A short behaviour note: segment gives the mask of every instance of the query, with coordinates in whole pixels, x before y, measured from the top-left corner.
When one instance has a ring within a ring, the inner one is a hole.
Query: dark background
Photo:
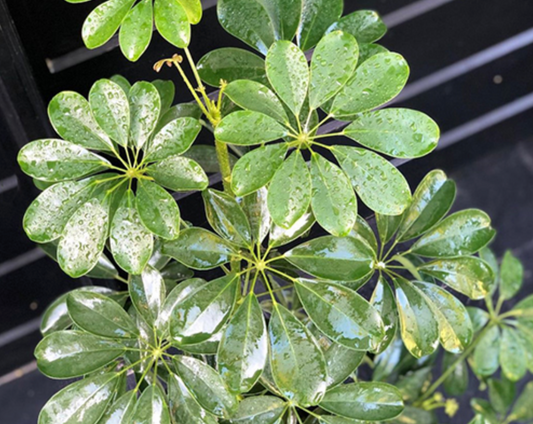
[[[391,30],[380,43],[404,55],[411,66],[411,82],[395,104],[424,111],[439,123],[443,134],[439,150],[425,159],[399,164],[413,188],[430,169],[441,168],[458,182],[457,208],[479,207],[490,214],[499,233],[492,247],[500,257],[508,247],[525,262],[526,280],[521,297],[531,293],[533,246],[533,0],[346,0],[346,12],[364,8],[375,9],[383,15]],[[148,52],[135,64],[129,63],[114,44],[89,53],[83,46],[79,31],[86,16],[101,1],[72,5],[62,0],[0,0],[0,406],[0,423],[33,424],[42,405],[64,383],[47,380],[35,371],[32,352],[39,339],[39,316],[51,301],[65,291],[91,283],[88,279],[73,280],[67,277],[26,238],[21,227],[22,214],[37,193],[30,179],[19,172],[16,161],[17,150],[30,140],[52,135],[46,116],[46,104],[60,90],[74,90],[86,95],[94,80],[119,73],[134,81],[140,79],[152,80],[159,77],[152,70],[153,63],[174,53],[175,49],[155,34]],[[207,0],[204,20],[194,28],[191,50],[197,59],[210,50],[224,46],[243,46],[240,42],[224,32],[217,22],[214,0]],[[185,217],[200,222],[204,219],[198,195],[185,200]],[[465,396],[461,412],[454,419],[442,418],[443,423],[466,424],[472,414],[466,405],[477,387],[474,383],[471,391]],[[177,87],[177,102],[190,101],[190,96],[175,72],[165,69],[160,77],[174,80]]]

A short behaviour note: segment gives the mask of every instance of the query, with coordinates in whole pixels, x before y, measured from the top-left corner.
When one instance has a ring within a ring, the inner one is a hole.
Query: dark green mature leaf
[[[390,286],[384,278],[380,276],[375,288],[370,302],[381,318],[384,326],[385,336],[375,347],[374,345],[372,351],[378,354],[386,350],[395,338],[396,336],[398,324],[398,313],[393,291]]]
[[[365,299],[356,292],[340,285],[324,282],[316,282],[312,280],[298,279],[295,283],[296,290],[304,308],[315,325],[327,336],[338,343],[355,350],[367,351],[381,342],[384,335],[383,323],[379,314]]]
[[[199,343],[207,340],[214,334],[219,331],[228,319],[235,303],[239,278],[233,274],[229,274],[199,287],[188,295],[174,307],[170,317],[170,335],[177,345],[187,345]]]
[[[506,415],[515,398],[516,390],[514,383],[504,378],[501,380],[491,379],[488,380],[489,396],[492,407],[500,414]]]
[[[116,32],[131,8],[135,0],[108,0],[97,7],[89,14],[82,27],[82,37],[87,48],[94,49],[101,46],[111,39]]]
[[[322,278],[339,281],[355,281],[370,273],[373,269],[374,253],[367,244],[358,239],[351,237],[338,238],[331,236],[325,236],[304,243],[296,247],[285,254],[286,259],[294,265],[306,272],[317,277]]]
[[[320,40],[328,28],[341,17],[344,4],[343,0],[302,0],[301,20],[297,30],[296,36],[298,44],[303,51],[313,48]]]
[[[404,402],[414,402],[419,398],[423,391],[432,380],[432,366],[425,366],[419,369],[409,371],[405,374],[400,376],[398,380],[395,384],[396,388],[399,389],[402,394]]]
[[[235,48],[221,48],[208,53],[198,62],[197,66],[199,74],[202,80],[208,84],[215,87],[219,87],[221,80],[231,82],[244,79],[251,80],[262,83],[267,83],[264,59],[246,50]]]
[[[533,382],[529,382],[525,387],[523,391],[516,402],[509,417],[509,421],[521,420],[528,421],[533,419],[533,408],[531,408],[531,400],[533,397]]]
[[[467,363],[463,360],[457,363],[456,363],[459,358],[459,355],[455,355],[449,352],[445,352],[443,359],[442,368],[441,372],[444,373],[451,367],[453,367],[450,375],[444,380],[443,386],[447,394],[451,396],[459,396],[465,393],[468,387],[469,379],[469,373]]]
[[[220,191],[209,189],[202,193],[207,218],[211,226],[220,236],[234,244],[244,247],[250,247],[252,243],[251,228],[247,218],[243,210],[237,201],[232,196]]]
[[[180,377],[172,373],[169,377],[168,389],[169,403],[171,414],[177,422],[184,424],[214,424],[217,422],[215,418],[204,410],[197,402],[193,395]]]
[[[137,402],[132,418],[131,424],[170,424],[171,420],[169,410],[166,402],[165,395],[161,388],[157,385],[151,385],[145,389]]]
[[[336,31],[340,30],[353,36],[357,39],[358,43],[372,43],[383,37],[387,31],[387,27],[376,12],[371,10],[359,10],[343,17],[328,28],[328,32]]]
[[[409,186],[402,174],[388,161],[374,152],[359,148],[346,146],[334,146],[333,153],[348,176],[355,190],[365,204],[375,212],[385,215],[399,215],[410,205],[411,195]]]
[[[311,163],[312,195],[311,204],[313,212],[319,224],[327,231],[331,234],[339,237],[343,237],[349,234],[355,224],[357,217],[357,201],[353,190],[350,186],[350,181],[344,172],[338,167],[318,154],[312,154]]]
[[[160,118],[156,127],[156,129],[160,129],[164,118],[167,117],[167,113],[171,108],[174,101],[175,97],[176,90],[175,85],[172,81],[159,79],[152,81],[152,85],[156,88],[160,96],[161,100],[161,109]],[[186,114],[183,115],[177,116],[175,118],[188,116],[186,115],[187,110],[189,111],[193,111],[197,108],[193,107],[185,110],[180,111]],[[172,115],[179,110],[180,109],[174,109]],[[164,122],[162,126],[166,125],[169,121]],[[196,107],[199,108],[199,107],[196,103]],[[176,105],[177,107],[180,105]]]
[[[147,167],[147,174],[154,178],[155,181],[162,186],[175,191],[201,191],[206,189],[209,183],[208,178],[204,171],[198,163],[193,160],[183,156],[171,156]]]
[[[357,42],[350,34],[339,31],[335,31],[324,36],[314,51],[311,63],[311,74],[309,92],[310,109],[316,109],[335,95],[348,81],[353,74],[357,65],[359,50]]]
[[[41,410],[38,420],[38,424],[75,424],[83,422],[85,424],[96,424],[112,401],[119,381],[118,375],[108,373],[101,374],[78,381],[66,387],[53,396]]]
[[[48,108],[48,113],[50,121],[55,130],[62,138],[80,146],[90,149],[103,150],[111,150],[112,143],[108,136],[98,124],[94,116],[89,103],[84,97],[77,93],[69,91],[65,91],[56,95],[50,102]]]
[[[130,89],[131,89],[131,83],[123,76],[119,74],[112,75],[109,79],[119,85],[123,90],[126,94],[128,94]]]
[[[288,244],[309,231],[316,221],[312,213],[307,211],[302,217],[295,222],[292,226],[287,229],[281,227],[273,223],[269,237],[269,245],[272,247],[279,247]]]
[[[384,245],[392,239],[396,232],[400,224],[403,215],[399,215],[393,216],[386,215],[376,214],[376,222],[381,243]]]
[[[418,268],[423,272],[436,278],[455,290],[475,300],[483,299],[486,295],[490,293],[494,280],[494,276],[489,266],[482,260],[476,257],[465,257],[438,260],[427,263]]]
[[[376,237],[373,230],[363,218],[359,215],[358,215],[354,226],[352,230],[349,235],[354,238],[359,239],[364,242],[377,254],[378,249],[378,245]]]
[[[526,353],[520,339],[520,334],[514,329],[507,326],[502,326],[502,335],[500,344],[499,359],[503,374],[510,380],[515,382],[521,379],[527,371],[526,358]]]
[[[217,360],[219,372],[231,391],[235,393],[246,393],[253,387],[261,375],[267,361],[268,349],[268,343],[267,332],[262,310],[255,295],[251,292],[239,307],[229,322],[223,334],[218,351]]]
[[[130,114],[131,119],[130,126],[130,134],[131,142],[135,147],[140,148],[144,147],[156,127],[161,111],[161,99],[158,91],[154,85],[144,81],[141,81],[134,84],[129,92]]]
[[[286,402],[278,397],[270,396],[254,396],[245,398],[240,402],[237,412],[234,414],[229,422],[232,424],[272,424],[277,423],[283,413],[286,409]]]
[[[182,117],[171,121],[165,125],[162,129],[157,132],[147,149],[146,156],[146,161],[153,161],[162,160],[166,158],[184,153],[188,150],[196,138],[201,129],[201,126],[198,120],[191,117]]]
[[[89,334],[77,331],[59,331],[46,336],[37,346],[34,353],[37,360],[37,364],[41,372],[49,377],[53,378],[64,379],[78,377],[98,370],[108,364],[121,355],[124,351],[124,346],[116,341],[109,340]]]
[[[426,155],[436,148],[439,137],[440,131],[436,123],[426,115],[420,112],[408,109],[398,109],[390,108],[361,114],[355,121],[344,130],[345,135],[366,147],[393,157],[404,158],[416,158]]]
[[[113,402],[99,421],[96,422],[99,424],[127,424],[131,422],[132,417],[137,401],[137,393],[133,390],[126,393]]]
[[[122,53],[129,61],[136,62],[146,50],[151,42],[153,30],[153,5],[151,0],[142,0],[128,13],[122,23],[119,33],[119,42]]]
[[[261,188],[261,189],[240,199],[240,204],[246,215],[250,224],[253,242],[261,244],[270,231],[271,225],[271,218],[268,210],[267,199],[268,192],[266,188]]]
[[[273,118],[262,113],[251,111],[237,111],[225,117],[217,127],[215,131],[215,136],[217,140],[227,143],[239,145],[255,145],[277,140],[286,136],[289,134],[289,130],[280,124]]]
[[[179,375],[187,387],[201,406],[210,412],[218,416],[228,418],[236,411],[238,404],[236,397],[227,390],[221,377],[213,368],[201,361],[192,357],[178,356],[174,356],[174,364]]]
[[[410,282],[401,278],[394,280],[396,288],[396,297],[400,323],[402,338],[406,347],[412,355],[418,358],[429,355],[434,352],[438,346],[439,338],[439,324],[431,305],[422,292]]]
[[[77,145],[60,139],[42,139],[30,143],[24,146],[20,151],[17,158],[19,164],[23,172],[32,177],[38,180],[52,182],[56,182],[72,180],[103,170],[110,162],[106,159],[89,151],[83,147]]]
[[[220,172],[220,168],[217,157],[216,153],[216,149],[214,145],[201,145],[197,144],[192,146],[188,151],[183,154],[183,156],[190,158],[194,160],[201,165],[205,172],[210,173],[215,173]],[[229,155],[230,161],[230,165],[233,167],[237,161],[236,157],[230,153]]]
[[[146,180],[140,180],[138,183],[136,197],[136,208],[143,225],[154,234],[168,240],[174,240],[179,236],[180,226],[180,212],[177,204],[173,198],[168,192],[158,185]]]
[[[465,350],[471,342],[473,337],[473,329],[468,312],[462,303],[451,294],[442,288],[434,284],[420,282],[416,282],[415,285],[432,303],[434,313],[439,323],[440,341],[445,350],[454,353],[459,353]]]
[[[311,177],[307,165],[304,160],[302,154],[298,151],[294,151],[276,172],[270,184],[267,201],[269,210],[273,221],[281,227],[287,229],[293,226],[307,211],[311,201]]]
[[[389,421],[389,424],[416,424],[420,423],[429,424],[438,424],[438,420],[436,415],[434,411],[428,411],[408,405],[406,405],[404,410],[402,414],[393,420]]]
[[[324,355],[326,361],[327,371],[327,382],[328,390],[341,384],[353,374],[361,363],[366,353],[363,351],[355,351],[337,343],[333,343],[325,350]]]
[[[413,196],[413,201],[405,213],[398,234],[399,241],[406,241],[417,237],[425,233],[445,216],[454,202],[456,193],[456,184],[451,180],[447,179],[446,174],[440,170],[434,170],[427,174],[417,188]]]
[[[141,275],[131,276],[129,283],[129,291],[133,305],[139,314],[148,324],[153,325],[156,321],[163,306],[166,295],[165,285],[162,277],[159,271],[151,266],[147,266],[144,270]]]
[[[375,382],[359,382],[340,386],[327,392],[319,406],[328,411],[348,418],[369,421],[376,421],[387,420],[396,417],[403,411],[404,407],[401,394],[395,387],[388,384]]]
[[[118,303],[107,296],[102,294],[81,290],[77,290],[69,294],[67,298],[68,311],[70,316],[75,324],[82,329],[88,332],[102,337],[115,338],[119,339],[122,338],[128,339],[137,337],[139,332],[131,318],[123,308]]]
[[[474,254],[489,243],[495,235],[495,231],[491,226],[490,217],[485,213],[479,210],[473,209],[468,209],[452,214],[418,240],[411,249],[413,253],[428,257],[453,257]]]
[[[483,399],[475,398],[470,401],[473,411],[476,412],[476,417],[481,419],[477,421],[473,424],[498,424],[500,420],[498,418],[496,411],[492,407],[490,403]]]
[[[471,363],[473,371],[479,376],[489,376],[495,373],[499,366],[499,362],[500,336],[500,329],[496,326],[492,326],[480,337],[482,337],[475,349],[472,358],[472,363]]]
[[[409,68],[405,60],[401,55],[394,53],[382,53],[373,56],[365,61],[356,71],[354,75],[334,99],[330,112],[335,117],[341,119],[352,116],[352,115],[374,109],[388,102],[398,95],[405,85],[409,75]]]
[[[58,261],[63,271],[73,278],[77,278],[86,274],[96,266],[103,251],[108,230],[108,212],[104,206],[96,199],[92,199],[79,208],[70,218],[65,226],[62,237],[58,245],[57,254]]]
[[[271,362],[272,374],[276,385],[285,397],[303,406],[315,405],[320,402],[326,390],[327,374],[325,358],[317,343],[307,328],[289,311],[281,305],[276,304],[273,310],[269,325],[269,332],[271,347]]]
[[[501,264],[500,275],[500,293],[503,299],[510,299],[515,296],[522,286],[524,278],[524,269],[522,264],[518,258],[513,255],[511,251],[507,251],[505,254]]]
[[[381,53],[388,53],[389,51],[384,47],[377,44],[369,44],[359,44],[360,51],[359,54],[358,66],[361,66],[365,61],[374,56]],[[356,118],[356,116],[353,117]]]
[[[191,30],[187,11],[180,0],[155,0],[154,7],[155,7],[154,14],[155,24],[158,31],[168,42],[179,48],[184,48],[189,45],[191,36]]]

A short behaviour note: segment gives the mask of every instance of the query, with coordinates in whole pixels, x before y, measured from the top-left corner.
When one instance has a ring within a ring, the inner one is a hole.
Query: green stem
[[[215,140],[215,144],[217,157],[219,163],[222,176],[222,179],[224,190],[227,194],[234,196],[231,186],[231,169],[230,158],[227,145],[221,141]]]
[[[422,281],[424,281],[423,280],[418,271],[416,267],[411,261],[406,258],[402,256],[397,255],[392,258],[392,259],[402,264],[417,280]]]

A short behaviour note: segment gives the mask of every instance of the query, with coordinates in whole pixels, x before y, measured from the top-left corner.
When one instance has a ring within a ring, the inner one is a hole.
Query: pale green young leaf
[[[531,408],[531,400],[533,397],[533,382],[529,382],[525,387],[515,404],[512,410],[512,412],[509,418],[511,420],[524,420],[528,421],[533,419],[533,408]]]
[[[153,5],[152,0],[142,0],[129,11],[122,23],[119,33],[119,42],[121,50],[125,57],[132,62],[136,62],[141,57],[148,47],[152,39],[153,27]]]
[[[114,82],[120,86],[126,94],[128,94],[130,89],[131,89],[131,84],[124,76],[117,74],[116,74],[112,76],[111,75],[110,80]]]
[[[387,28],[377,12],[370,10],[359,10],[343,17],[328,28],[328,33],[334,31],[340,30],[353,36],[357,39],[358,43],[372,43],[383,37],[387,31]]]
[[[496,372],[499,367],[499,352],[501,341],[499,328],[497,326],[493,326],[483,334],[473,353],[471,365],[474,372],[479,376],[490,376]]]
[[[171,190],[178,191],[201,191],[206,189],[209,183],[208,178],[201,166],[193,160],[183,156],[176,156],[168,157],[147,167],[147,174],[154,178],[155,182]]]
[[[520,339],[520,334],[514,329],[507,326],[503,326],[499,354],[499,359],[503,374],[511,381],[515,382],[523,378],[527,371],[526,358],[526,353]]]
[[[202,18],[203,10],[201,0],[178,0],[186,12],[188,19],[191,24],[198,24]]]
[[[94,49],[101,46],[111,39],[111,37],[115,34],[134,3],[135,0],[108,0],[97,7],[89,14],[82,27],[82,37],[87,48]]]
[[[185,48],[189,45],[191,36],[191,30],[188,15],[186,10],[183,6],[181,0],[155,0],[154,7],[154,16],[156,28],[163,38],[178,48]]]
[[[285,137],[289,134],[289,130],[280,124],[273,118],[262,113],[251,111],[236,111],[225,117],[217,127],[215,131],[215,136],[217,140],[227,143],[246,146],[261,144],[276,140]]]
[[[382,46],[377,44],[367,43],[359,43],[359,55],[358,66],[361,66],[365,61],[374,56],[381,53],[386,53],[390,52],[386,48]],[[356,118],[356,116],[353,117]]]
[[[298,44],[303,51],[307,51],[315,46],[323,36],[328,28],[341,17],[343,10],[344,0],[302,0],[302,4],[301,19],[297,30],[296,37]]]

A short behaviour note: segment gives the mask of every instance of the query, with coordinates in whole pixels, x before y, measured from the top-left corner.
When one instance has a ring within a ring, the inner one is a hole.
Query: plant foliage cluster
[[[451,212],[457,187],[441,170],[429,172],[414,192],[389,158],[411,159],[426,155],[436,148],[440,131],[433,120],[419,111],[383,107],[398,95],[407,82],[410,70],[404,58],[376,43],[387,30],[376,12],[360,11],[342,17],[343,0],[219,0],[218,15],[223,28],[258,52],[226,47],[206,54],[196,65],[188,49],[191,25],[201,21],[200,0],[107,0],[88,15],[82,34],[88,48],[99,47],[119,31],[120,44],[126,58],[136,61],[148,47],[154,26],[165,39],[186,52],[155,64],[176,67],[197,102],[174,105],[174,84],[163,81],[130,83],[120,75],[95,82],[87,98],[73,92],[61,92],[49,103],[49,119],[60,138],[32,141],[19,153],[19,164],[42,191],[24,216],[24,230],[72,277],[116,279],[126,290],[112,290],[96,286],[77,289],[60,297],[46,310],[41,327],[44,336],[35,353],[40,371],[53,379],[81,378],[53,396],[40,413],[39,424],[210,424],[218,422],[237,424],[311,423],[345,424],[365,422],[436,423],[435,409],[443,407],[450,416],[458,409],[453,397],[466,391],[470,367],[489,390],[490,402],[474,399],[475,423],[509,423],[533,418],[527,403],[533,389],[529,384],[512,408],[515,394],[514,383],[533,370],[533,297],[504,312],[504,302],[515,297],[523,282],[523,265],[508,251],[500,265],[487,246],[496,234],[487,215],[474,209]],[[182,220],[174,192],[201,191],[209,229]],[[201,129],[213,133],[214,146],[193,145]],[[357,212],[362,203],[376,214],[375,230]],[[208,172],[222,174],[223,191],[209,188]],[[444,352],[442,375],[433,376],[440,346]],[[484,301],[486,309],[464,305],[464,300]],[[205,84],[219,88],[218,96],[208,96]],[[191,82],[184,71],[185,61],[195,77]],[[449,398],[436,391],[443,384]],[[341,132],[327,131],[334,122]],[[491,377],[501,368],[501,380]]]

